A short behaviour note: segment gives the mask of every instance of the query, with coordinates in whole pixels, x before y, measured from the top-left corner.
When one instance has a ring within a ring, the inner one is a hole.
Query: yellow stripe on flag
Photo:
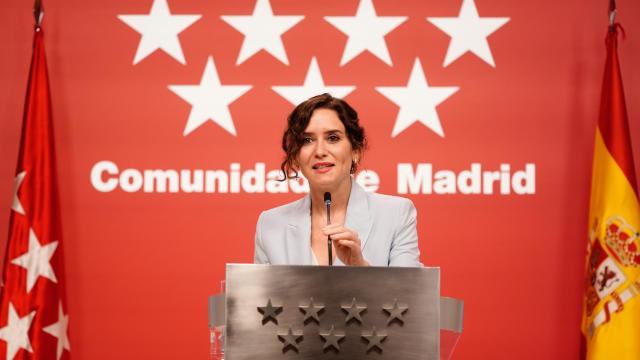
[[[586,291],[582,327],[582,331],[587,341],[587,359],[598,360],[640,360],[640,234],[640,204],[631,184],[608,150],[598,129],[596,133],[592,179],[590,210],[590,237],[586,268]]]

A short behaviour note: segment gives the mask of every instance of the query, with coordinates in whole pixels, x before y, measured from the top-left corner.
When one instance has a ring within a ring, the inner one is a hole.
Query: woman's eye
[[[328,138],[329,142],[336,142],[340,140],[340,137],[336,135],[330,135]]]
[[[302,141],[304,145],[305,144],[309,144],[313,142],[313,139],[310,137],[304,137]]]

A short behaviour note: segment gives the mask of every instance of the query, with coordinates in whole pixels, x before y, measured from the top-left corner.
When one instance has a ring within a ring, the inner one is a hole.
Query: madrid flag
[[[9,235],[2,276],[3,283],[0,300],[0,359],[68,359],[70,347],[67,334],[68,320],[65,297],[63,258],[60,223],[50,98],[42,30],[37,26],[35,33],[32,58],[25,106],[21,141],[15,181],[15,189],[10,217]]]
[[[598,126],[596,132],[590,204],[590,236],[586,268],[586,288],[582,326],[582,332],[586,339],[587,359],[599,359],[636,360],[640,358],[640,210],[625,102],[617,52],[617,25],[612,25],[606,37],[607,55]]]

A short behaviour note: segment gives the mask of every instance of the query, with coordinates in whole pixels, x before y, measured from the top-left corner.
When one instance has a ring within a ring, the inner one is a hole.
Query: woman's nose
[[[320,140],[316,142],[315,153],[313,154],[317,157],[322,157],[326,156],[326,145],[324,141],[322,140]]]

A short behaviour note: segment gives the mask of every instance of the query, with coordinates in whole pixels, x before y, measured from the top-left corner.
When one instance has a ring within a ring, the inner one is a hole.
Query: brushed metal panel
[[[439,319],[440,309],[439,286],[439,268],[337,267],[315,266],[284,266],[237,264],[228,264],[226,286],[226,335],[225,358],[229,360],[262,359],[434,359],[439,360]],[[323,349],[324,341],[319,332],[328,330],[333,324],[336,330],[345,332],[345,339],[339,343],[340,351],[336,352],[333,348]],[[362,324],[354,320],[345,325],[346,312],[340,307],[351,303],[354,296],[360,304],[366,304],[367,308],[362,314]],[[299,306],[308,304],[311,297],[318,303],[323,303],[325,307],[320,313],[320,325],[313,320],[303,323],[304,315]],[[363,332],[371,332],[374,325],[379,332],[385,332],[387,336],[382,342],[382,351],[375,349],[367,351],[368,342],[362,336]],[[404,323],[395,320],[387,326],[389,315],[382,307],[392,305],[395,299],[409,307],[402,316]],[[269,299],[275,305],[283,306],[283,310],[277,316],[277,325],[270,321],[263,323],[263,316],[257,308],[266,305]],[[283,342],[277,335],[286,333],[289,327],[302,332],[302,340],[297,343],[298,351],[289,346],[284,352]]]

